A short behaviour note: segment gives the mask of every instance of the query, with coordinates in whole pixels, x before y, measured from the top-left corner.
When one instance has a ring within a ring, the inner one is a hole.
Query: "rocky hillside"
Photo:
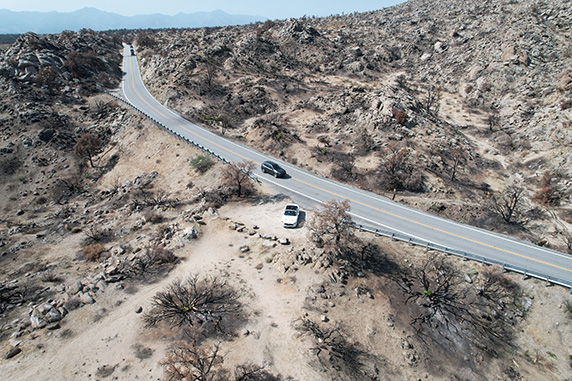
[[[569,204],[571,157],[572,84],[570,30],[572,12],[567,1],[447,1],[412,1],[380,11],[316,19],[273,21],[251,26],[153,32],[136,38],[145,80],[157,98],[199,122],[303,167],[375,191],[432,211],[473,224],[507,232],[563,250],[570,249],[570,224],[572,216]],[[516,187],[522,191],[518,218],[506,218],[494,211]]]
[[[268,193],[265,185],[244,186],[250,194],[237,196],[229,166],[210,159],[101,91],[116,87],[120,79],[121,42],[134,42],[148,87],[161,101],[214,130],[311,170],[392,197],[401,202],[564,250],[571,249],[570,169],[570,11],[566,0],[546,3],[449,1],[414,1],[381,11],[325,18],[275,21],[249,26],[189,30],[129,31],[114,35],[89,31],[47,36],[25,35],[1,51],[0,65],[0,373],[8,379],[144,379],[174,376],[179,368],[193,373],[203,361],[211,361],[210,376],[226,379],[305,380],[488,379],[571,379],[572,302],[568,290],[475,263],[444,256],[420,248],[345,228],[337,247],[313,241],[325,233],[315,211],[303,210],[299,229],[283,229],[279,217],[288,199]],[[176,298],[193,294],[191,274],[201,274],[195,281],[225,298],[220,308],[178,303]],[[171,299],[182,320],[160,320],[170,315],[159,306]],[[516,195],[519,207],[507,210]]]

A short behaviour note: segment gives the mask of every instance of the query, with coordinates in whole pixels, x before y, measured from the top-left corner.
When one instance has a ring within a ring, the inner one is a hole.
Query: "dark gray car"
[[[276,163],[269,161],[264,161],[261,165],[261,169],[263,173],[269,173],[273,175],[275,177],[283,177],[286,175],[286,171]]]

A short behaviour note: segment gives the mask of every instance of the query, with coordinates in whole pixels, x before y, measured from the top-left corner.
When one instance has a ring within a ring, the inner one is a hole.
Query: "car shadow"
[[[306,212],[304,211],[300,211],[299,214],[297,229],[302,228],[304,227],[306,220]]]

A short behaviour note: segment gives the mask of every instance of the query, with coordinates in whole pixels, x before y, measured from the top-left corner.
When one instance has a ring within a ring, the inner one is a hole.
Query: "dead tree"
[[[499,127],[500,125],[501,119],[499,115],[498,116],[498,112],[494,111],[494,112],[488,115],[487,121],[489,128],[489,132],[493,132],[495,128]]]
[[[405,145],[395,142],[391,142],[386,148],[381,161],[381,175],[380,186],[385,189],[393,192],[393,199],[399,190],[406,189],[412,191],[420,191],[423,187],[423,177],[421,173],[415,169],[411,162],[410,155],[410,151]]]
[[[341,201],[334,200],[320,204],[320,209],[314,209],[313,214],[313,218],[308,222],[309,234],[309,238],[319,246],[324,247],[332,251],[336,251],[352,242],[354,237],[353,222],[350,213],[350,205],[347,200]]]
[[[510,343],[513,336],[512,317],[522,315],[519,288],[499,272],[485,268],[482,278],[477,287],[469,285],[454,267],[446,262],[442,256],[432,255],[427,258],[422,265],[402,270],[402,274],[397,278],[399,286],[404,290],[406,297],[405,304],[410,303],[412,311],[411,324],[416,330],[421,341],[427,343],[427,338],[444,345],[444,349],[456,353],[460,351],[471,353],[471,346],[493,355],[501,348]]]
[[[224,167],[222,173],[222,180],[224,184],[231,188],[235,190],[237,194],[240,198],[245,191],[250,191],[252,190],[250,177],[255,166],[254,162],[246,161],[246,160],[242,162],[232,163]]]
[[[438,115],[440,107],[440,103],[442,98],[442,92],[440,88],[434,85],[432,85],[428,87],[427,86],[425,99],[422,101],[423,108],[429,115],[436,116]]]
[[[467,161],[467,155],[465,150],[459,147],[448,150],[443,151],[441,158],[445,166],[445,167],[449,169],[449,176],[451,181],[455,181],[457,175],[459,171]]]
[[[492,194],[492,206],[494,211],[508,224],[515,223],[519,223],[523,212],[523,207],[524,189],[522,186],[513,184],[505,188],[505,190],[496,196]]]
[[[73,149],[76,154],[81,157],[88,160],[92,168],[95,168],[93,161],[94,156],[98,153],[101,148],[101,143],[99,139],[96,135],[87,133],[81,136],[78,140]]]
[[[165,322],[174,327],[194,326],[201,328],[208,324],[213,325],[216,330],[223,330],[222,319],[229,317],[238,316],[242,309],[238,292],[219,277],[213,276],[201,278],[196,274],[188,277],[185,281],[177,280],[172,283],[163,291],[157,293],[152,299],[152,308],[144,317],[145,322],[148,327],[154,326],[161,322]]]

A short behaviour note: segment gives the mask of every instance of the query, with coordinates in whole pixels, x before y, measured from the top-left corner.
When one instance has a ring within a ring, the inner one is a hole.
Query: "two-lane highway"
[[[144,113],[178,134],[210,150],[232,162],[247,160],[258,164],[256,172],[260,179],[280,187],[285,193],[297,198],[302,197],[314,205],[334,199],[350,201],[352,215],[355,221],[368,226],[401,234],[435,244],[473,254],[540,274],[572,285],[572,256],[567,255],[508,237],[438,217],[400,204],[383,197],[323,178],[238,143],[226,139],[190,122],[175,112],[163,106],[149,93],[141,79],[136,56],[130,54],[130,48],[126,45],[124,53],[123,69],[125,73],[122,85],[122,90],[125,100]],[[260,163],[269,159],[277,162],[284,167],[290,176],[283,179],[275,179],[268,175],[263,175],[259,168]]]

